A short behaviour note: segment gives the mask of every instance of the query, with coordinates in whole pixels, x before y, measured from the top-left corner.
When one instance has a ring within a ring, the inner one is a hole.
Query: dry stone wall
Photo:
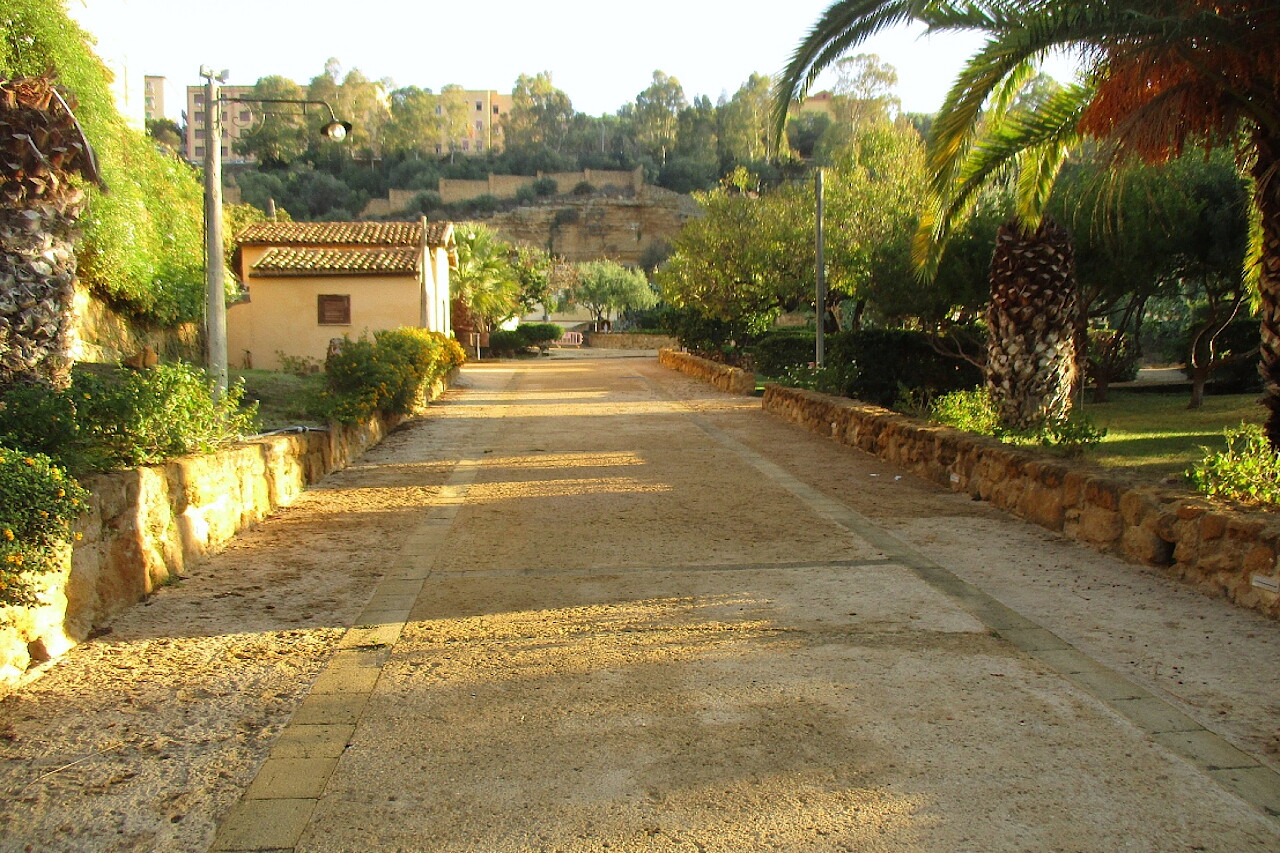
[[[206,555],[217,551],[243,529],[267,517],[276,507],[291,504],[310,484],[353,461],[397,426],[403,418],[383,415],[358,425],[257,438],[212,454],[179,458],[165,464],[103,474],[84,483],[91,493],[88,510],[75,527],[81,538],[70,552],[67,569],[47,579],[41,608],[7,608],[0,630],[0,689],[18,681],[31,663],[54,658],[98,630],[165,583],[191,570]],[[422,392],[421,404],[441,394],[449,383],[443,381]]]
[[[1271,512],[1223,507],[1183,491],[1138,485],[1108,475],[1095,467],[1004,444],[992,439],[921,421],[865,403],[798,389],[768,386],[764,399],[765,411],[847,445],[878,456],[913,473],[995,505],[1049,529],[1136,563],[1158,568],[1209,593],[1280,618],[1280,596],[1270,590],[1280,586],[1280,518]]]
[[[612,332],[586,332],[585,337],[586,345],[593,348],[631,350],[658,350],[666,348],[674,348],[679,345],[675,338],[664,335],[658,335]]]
[[[726,392],[747,395],[755,393],[755,378],[754,373],[725,365],[687,353],[671,349],[660,349],[659,354],[659,363],[663,365],[703,380]]]

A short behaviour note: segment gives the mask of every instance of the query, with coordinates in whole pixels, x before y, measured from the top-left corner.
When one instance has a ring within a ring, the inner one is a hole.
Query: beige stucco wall
[[[409,276],[289,276],[274,278],[248,278],[249,300],[230,306],[227,313],[228,361],[231,366],[279,369],[281,365],[278,353],[324,361],[330,339],[347,335],[356,339],[361,333],[418,324],[420,300],[416,278]],[[317,321],[317,296],[322,295],[351,295],[351,325],[320,325]],[[249,269],[265,250],[260,247],[243,247],[243,269]]]
[[[387,329],[420,326],[446,334],[450,333],[449,266],[447,250],[440,248],[429,250],[426,277],[426,324],[422,324],[424,288],[416,276],[366,275],[327,275],[268,277],[246,276],[268,247],[244,246],[241,251],[241,280],[248,283],[250,300],[230,306],[227,313],[228,360],[231,367],[281,368],[279,354],[324,360],[331,339],[346,336],[353,338]],[[320,325],[317,320],[317,297],[321,295],[349,295],[351,299],[351,323],[347,325]]]

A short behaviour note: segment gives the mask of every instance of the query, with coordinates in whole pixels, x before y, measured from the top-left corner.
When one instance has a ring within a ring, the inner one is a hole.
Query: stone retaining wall
[[[310,485],[328,473],[344,467],[382,439],[404,419],[399,416],[381,416],[358,425],[256,438],[209,455],[183,457],[164,464],[102,474],[82,483],[91,493],[88,510],[74,528],[82,537],[71,550],[69,570],[48,578],[39,608],[7,608],[0,630],[0,690],[20,679],[30,663],[59,656],[167,582],[192,570],[201,558],[220,549],[241,530],[267,517],[275,508],[292,503]],[[450,383],[446,379],[424,390],[419,403],[437,397]]]
[[[665,335],[638,334],[630,333],[604,332],[586,332],[584,334],[587,347],[607,349],[636,350],[656,350],[676,347],[678,343],[675,338]]]
[[[756,385],[754,373],[725,365],[680,351],[664,348],[659,351],[659,363],[663,365],[703,380],[726,392],[738,394],[754,394]]]
[[[1280,596],[1261,587],[1280,583],[1280,518],[1271,512],[1228,509],[1183,491],[1136,485],[1107,475],[1101,469],[919,420],[853,400],[772,385],[765,390],[764,411],[874,455],[925,478],[989,502],[1020,517],[1136,563],[1158,567],[1206,592],[1276,617],[1280,615]]]

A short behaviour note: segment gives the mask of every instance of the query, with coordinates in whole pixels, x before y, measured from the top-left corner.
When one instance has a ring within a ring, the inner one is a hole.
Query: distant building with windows
[[[467,108],[466,132],[452,140],[445,139],[436,145],[436,154],[449,154],[451,141],[454,152],[466,155],[482,155],[491,151],[499,151],[503,149],[502,121],[512,108],[512,98],[510,94],[503,94],[493,90],[464,90],[455,94],[462,98]],[[443,107],[437,106],[437,114],[443,113]]]
[[[166,80],[165,76],[144,75],[144,114],[146,120],[158,120],[166,118],[165,109],[165,90]]]
[[[206,127],[205,85],[187,86],[186,92],[185,135],[184,153],[187,160],[194,163],[203,162],[210,135]],[[229,162],[248,162],[252,159],[235,154],[232,144],[254,125],[254,114],[249,104],[228,101],[221,104],[221,135],[222,159]],[[222,85],[221,90],[223,97],[229,99],[242,96],[252,96],[254,86]]]

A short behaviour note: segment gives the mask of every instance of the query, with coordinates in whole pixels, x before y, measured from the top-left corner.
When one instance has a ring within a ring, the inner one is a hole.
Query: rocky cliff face
[[[687,220],[700,214],[700,209],[691,197],[655,187],[645,187],[635,195],[599,194],[588,196],[558,196],[534,205],[496,214],[487,222],[506,239],[518,243],[546,248],[570,262],[606,259],[637,266],[644,252],[656,243],[671,242]]]

